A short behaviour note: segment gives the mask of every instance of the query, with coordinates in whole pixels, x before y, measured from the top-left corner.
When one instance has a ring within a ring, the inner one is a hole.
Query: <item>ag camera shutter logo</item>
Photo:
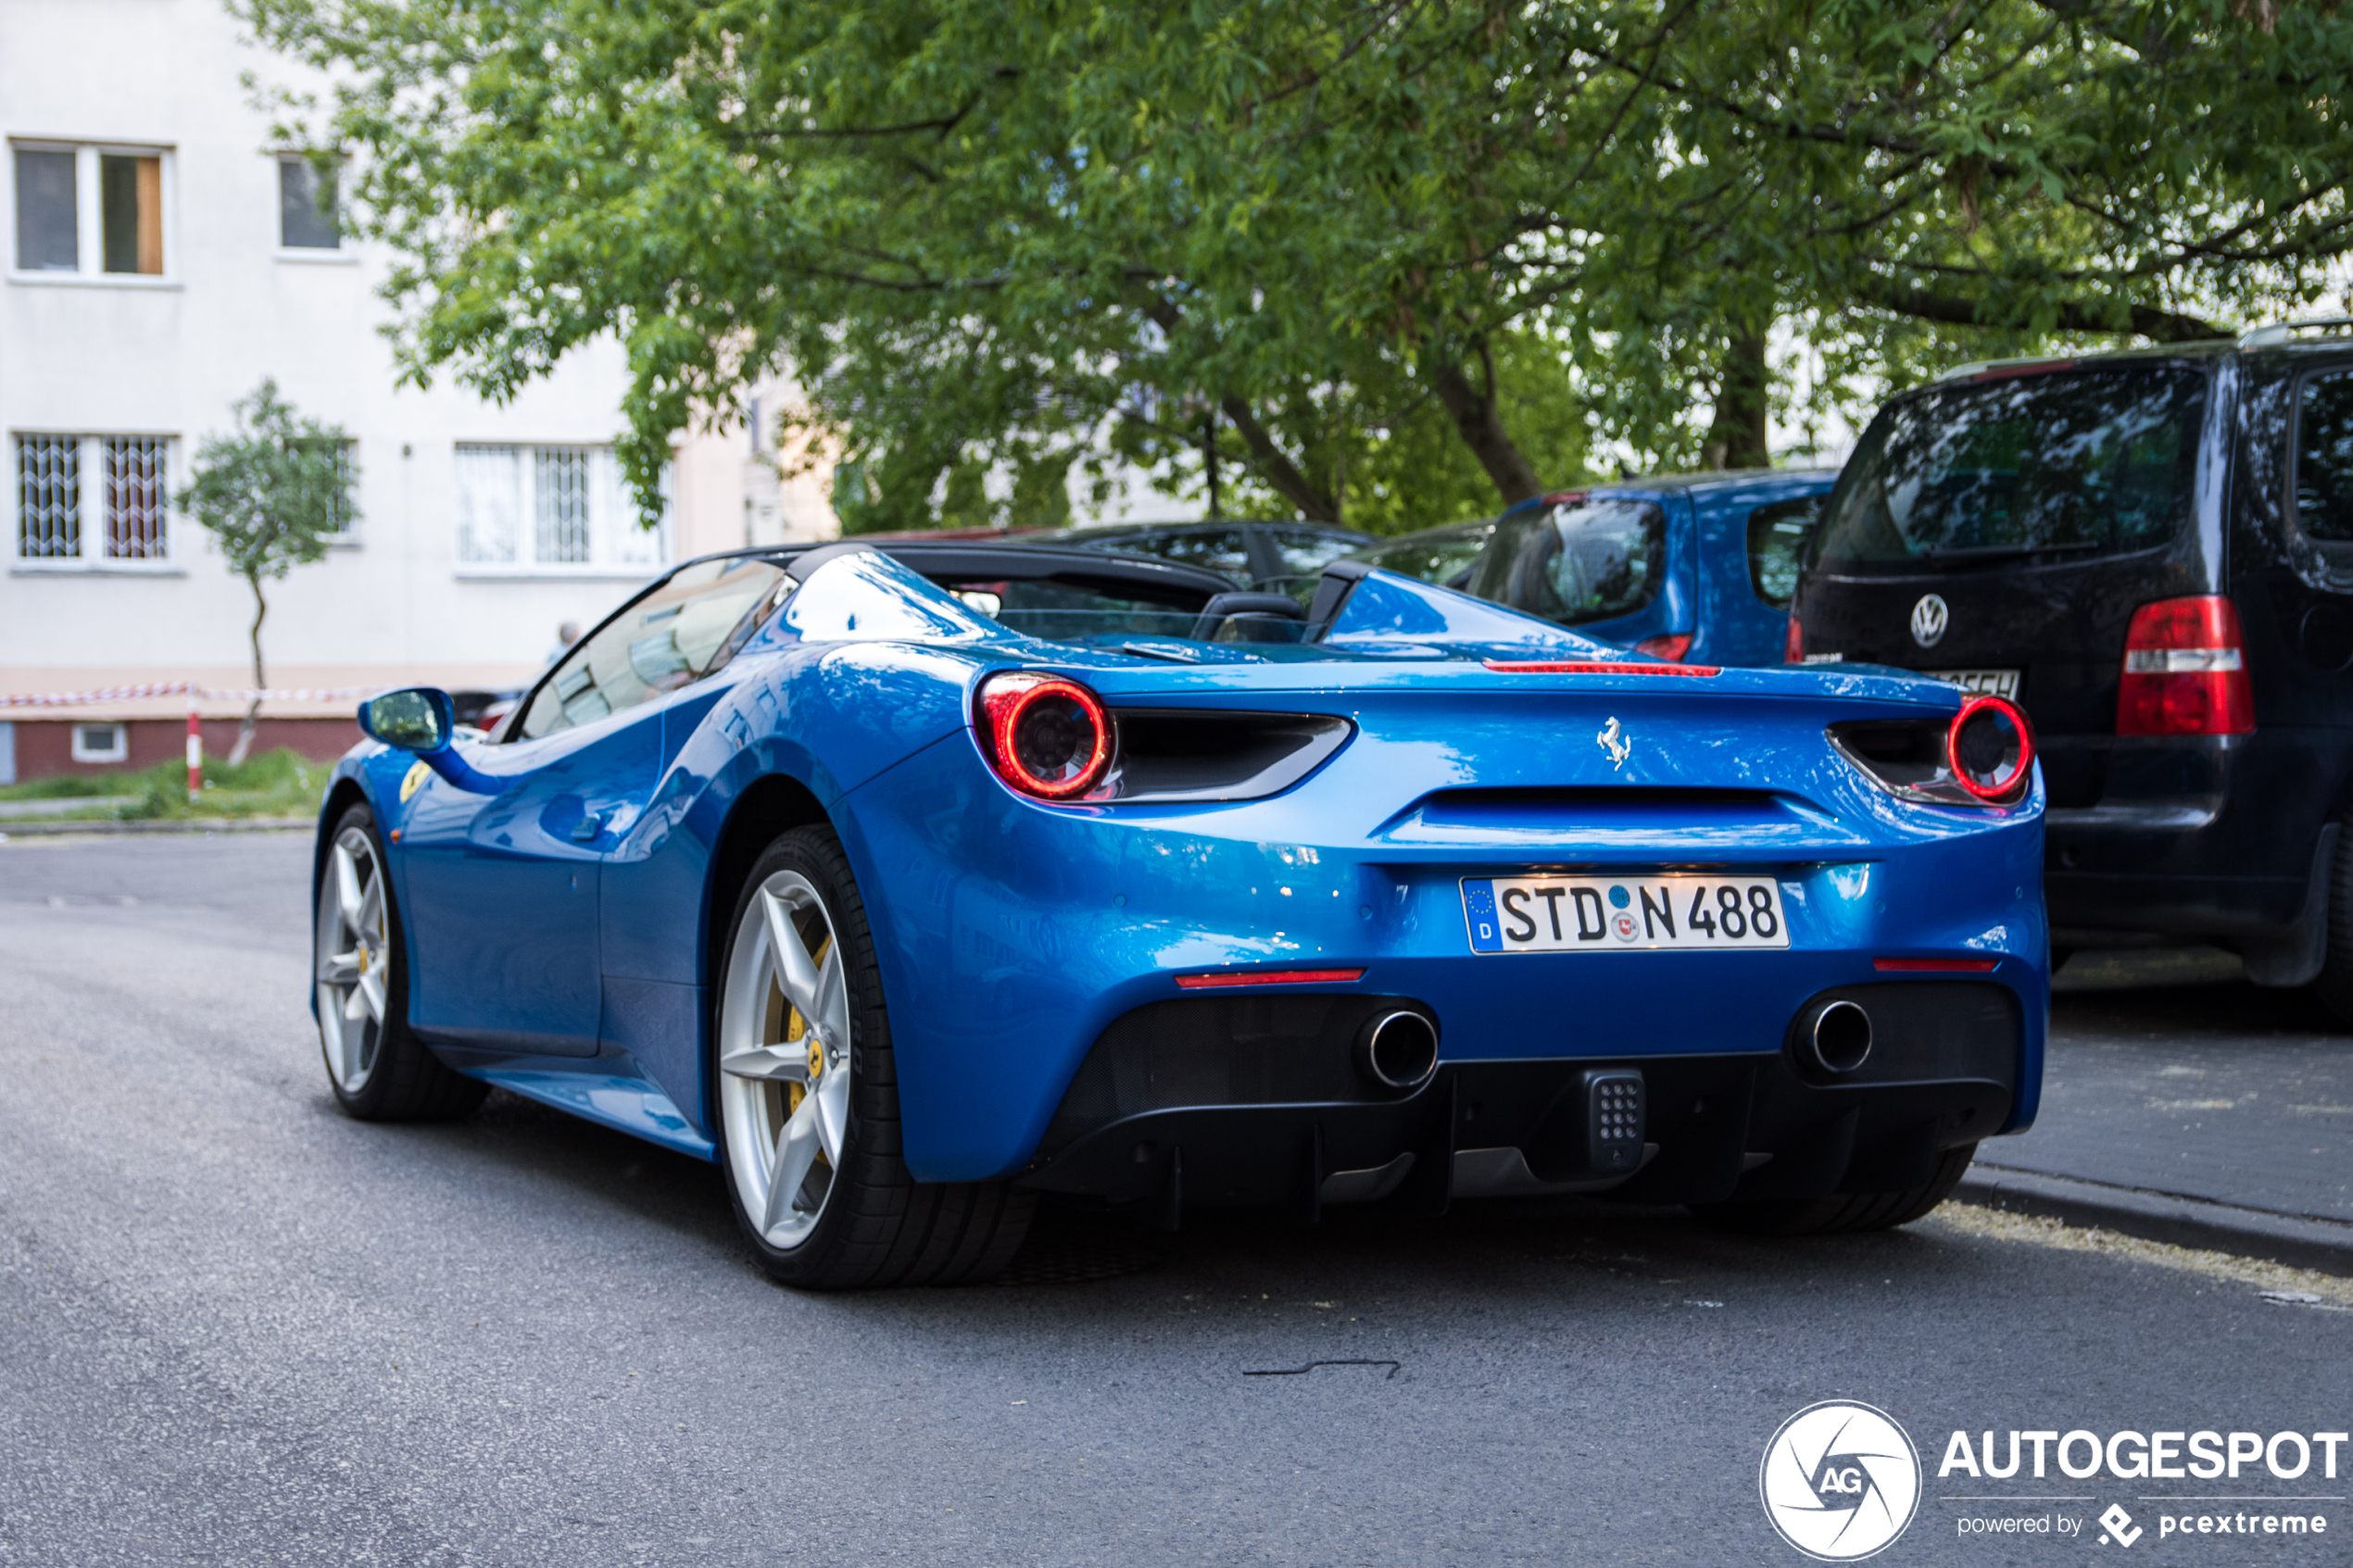
[[[1882,1411],[1862,1403],[1832,1400],[1807,1407],[1787,1420],[1768,1441],[1760,1469],[1760,1495],[1769,1521],[1787,1544],[1816,1561],[1849,1562],[1869,1557],[1898,1539],[1914,1517],[1921,1493],[1922,1468],[1916,1449],[1903,1429]]]

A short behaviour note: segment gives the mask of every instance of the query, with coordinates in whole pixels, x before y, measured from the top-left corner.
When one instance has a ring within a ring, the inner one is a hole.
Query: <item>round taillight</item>
[[[1990,804],[2019,793],[2032,765],[2033,750],[2030,726],[2023,712],[2005,698],[1977,695],[1964,704],[1947,730],[1947,763],[1954,777],[1973,797]]]
[[[1114,751],[1114,725],[1101,699],[1089,689],[1067,679],[1026,671],[994,674],[982,684],[978,696],[980,725],[989,760],[1001,778],[1018,791],[1043,799],[1066,801],[1095,788],[1109,770]]]

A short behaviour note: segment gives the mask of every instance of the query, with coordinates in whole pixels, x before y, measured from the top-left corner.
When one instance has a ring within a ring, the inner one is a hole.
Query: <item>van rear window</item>
[[[2046,373],[1952,386],[1891,405],[1874,420],[1843,474],[1817,538],[1813,558],[1831,570],[1902,571],[2029,560],[2044,564],[2149,548],[2168,542],[2189,517],[2198,433],[2205,408],[2206,375],[2194,368],[2150,364]]]
[[[1656,504],[1636,499],[1605,496],[1513,513],[1502,518],[1471,568],[1466,588],[1472,594],[1571,626],[1629,614],[1644,607],[1656,596],[1664,566],[1664,512]]]

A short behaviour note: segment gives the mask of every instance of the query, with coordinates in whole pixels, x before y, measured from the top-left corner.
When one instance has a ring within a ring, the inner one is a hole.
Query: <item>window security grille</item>
[[[590,560],[589,452],[580,448],[549,448],[536,452],[536,558],[543,563],[585,563]]]
[[[153,436],[104,437],[106,471],[107,557],[119,559],[163,559],[168,556],[166,527],[166,439]]]
[[[458,560],[461,568],[584,568],[617,572],[658,564],[664,558],[665,528],[645,528],[610,448],[598,446],[464,445],[456,447]],[[665,474],[663,517],[667,516],[668,483]]]
[[[27,559],[72,558],[81,555],[80,497],[81,494],[80,438],[68,435],[18,435],[19,556]]]

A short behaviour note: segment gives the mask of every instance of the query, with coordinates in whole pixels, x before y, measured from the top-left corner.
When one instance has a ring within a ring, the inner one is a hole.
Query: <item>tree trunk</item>
[[[237,736],[227,761],[228,766],[239,765],[245,760],[255,737],[262,700],[259,694],[267,685],[261,645],[261,632],[267,608],[258,576],[248,576],[248,582],[254,595],[257,609],[249,630],[255,691],[241,722]]]
[[[1768,467],[1768,433],[1769,378],[1766,340],[1761,333],[1734,333],[1719,376],[1711,429],[1703,448],[1704,467],[1718,470]]]
[[[1223,517],[1220,492],[1220,481],[1216,443],[1215,416],[1214,411],[1203,420],[1202,440],[1207,488],[1207,517],[1214,519]]]
[[[1485,390],[1478,388],[1451,358],[1431,358],[1430,385],[1461,435],[1501,494],[1506,507],[1540,496],[1545,489],[1533,469],[1503,427],[1497,408],[1492,364],[1482,344],[1480,351],[1485,373]]]
[[[1219,405],[1242,438],[1262,475],[1310,521],[1337,522],[1339,509],[1333,497],[1311,482],[1277,445],[1243,398],[1227,395]]]

